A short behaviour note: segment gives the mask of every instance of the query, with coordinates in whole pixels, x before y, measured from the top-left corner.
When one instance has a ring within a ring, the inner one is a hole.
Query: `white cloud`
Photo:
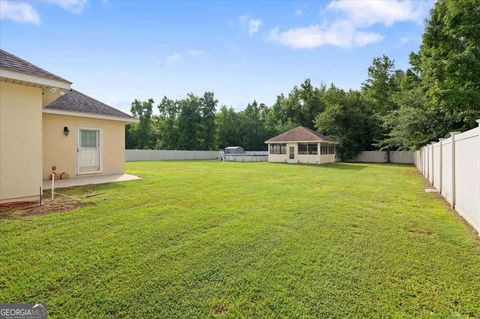
[[[170,55],[166,58],[165,63],[167,65],[172,65],[181,63],[183,60],[182,56],[180,54],[176,53],[175,53],[171,55]]]
[[[362,47],[372,43],[378,42],[382,40],[385,37],[377,33],[367,32],[357,32],[352,39],[353,48],[354,47]]]
[[[248,20],[248,16],[246,15],[242,15],[238,17],[238,19],[241,25],[245,25],[245,24]]]
[[[68,11],[76,14],[80,14],[84,9],[87,3],[87,0],[43,0],[44,2],[54,4],[59,6]]]
[[[247,29],[249,35],[252,36],[260,31],[260,29],[263,25],[263,21],[259,19],[252,18],[247,15],[242,15],[237,18],[241,27]]]
[[[37,11],[30,4],[22,2],[16,2],[4,0],[0,0],[0,19],[6,19],[21,23],[25,23],[40,24],[40,17]]]
[[[188,53],[192,56],[197,58],[202,56],[206,53],[204,51],[196,49],[191,49],[187,51],[189,52]]]
[[[248,29],[249,35],[252,35],[258,32],[263,24],[263,23],[261,20],[257,19],[250,19],[248,22]]]
[[[87,0],[43,0],[34,2],[34,1],[29,2],[23,1],[4,0],[0,0],[0,19],[8,19],[20,23],[25,23],[40,24],[40,16],[38,12],[32,4],[36,5],[42,2],[56,5],[71,13],[80,14],[84,9],[87,3]]]
[[[401,47],[408,43],[411,39],[410,38],[406,36],[402,36],[399,40],[397,44],[397,47]]]
[[[388,27],[397,22],[421,22],[427,10],[426,2],[418,2],[395,0],[382,0],[372,1],[358,0],[354,1],[350,0],[333,0],[327,5],[327,10],[342,13],[341,17],[336,19],[331,22],[320,25],[316,24],[304,27],[292,28],[281,32],[278,27],[272,30],[266,41],[275,42],[288,47],[297,48],[317,48],[324,45],[331,45],[348,48],[365,46],[372,43],[380,41],[384,38],[381,34],[373,32],[368,32],[367,29],[375,24],[382,24]]]
[[[364,32],[350,29],[342,23],[337,23],[329,27],[323,28],[318,25],[312,25],[307,27],[290,29],[279,33],[279,27],[272,30],[267,40],[281,44],[285,46],[298,49],[303,48],[310,49],[317,48],[324,45],[332,45],[342,47],[361,47],[381,40],[384,38],[380,34],[371,32]]]
[[[375,1],[363,0],[332,0],[327,7],[328,9],[342,12],[347,15],[346,19],[351,23],[360,26],[370,26],[377,23],[381,23],[386,26],[390,26],[397,22],[408,21],[421,23],[425,13],[427,1],[425,1],[387,0],[379,0]]]

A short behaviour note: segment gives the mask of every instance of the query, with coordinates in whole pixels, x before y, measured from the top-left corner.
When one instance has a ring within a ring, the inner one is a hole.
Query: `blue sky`
[[[127,112],[133,99],[153,98],[157,103],[165,95],[175,98],[181,98],[190,92],[201,94],[207,90],[214,91],[221,104],[230,105],[239,110],[252,100],[272,104],[279,93],[285,93],[308,77],[316,85],[333,83],[345,89],[358,89],[367,76],[367,69],[373,57],[385,54],[394,59],[398,67],[407,68],[409,52],[417,50],[432,1],[373,0],[369,1],[239,1],[194,1],[34,0],[0,0],[0,47],[73,82],[73,88]]]

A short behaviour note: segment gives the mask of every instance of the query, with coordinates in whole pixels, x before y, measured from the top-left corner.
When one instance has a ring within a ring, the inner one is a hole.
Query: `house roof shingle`
[[[50,110],[55,110],[71,112],[87,113],[91,114],[109,116],[122,118],[127,119],[134,119],[133,117],[101,102],[75,90],[71,89],[57,99],[50,103],[45,109]]]
[[[308,128],[301,126],[295,128],[285,132],[266,141],[266,143],[283,142],[294,142],[309,141],[313,142],[315,141],[335,144],[339,143],[327,136],[325,136],[315,131]]]
[[[51,73],[20,58],[1,49],[0,50],[0,67],[8,70],[21,73],[40,77],[72,84],[72,82]]]

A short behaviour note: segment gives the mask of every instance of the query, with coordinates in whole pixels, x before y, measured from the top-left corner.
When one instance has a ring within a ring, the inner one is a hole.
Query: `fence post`
[[[456,168],[455,161],[456,154],[455,147],[455,135],[459,134],[461,132],[451,132],[450,134],[451,138],[452,158],[452,202],[451,204],[453,209],[455,208],[456,196],[456,185],[455,166]]]
[[[432,160],[432,180],[431,182],[433,187],[435,180],[434,172],[435,168],[435,165],[434,160],[435,162],[434,151],[435,143],[433,142],[431,142],[431,148],[432,152],[431,150]]]
[[[424,163],[425,167],[424,171],[424,175],[428,180],[428,154],[427,149],[428,151],[428,146],[425,146],[423,147],[424,151],[424,158],[425,162]]]
[[[428,143],[425,147],[426,159],[426,173],[425,177],[429,180],[430,164],[430,155]]]
[[[423,175],[426,176],[426,170],[427,172],[426,168],[427,158],[426,154],[425,147],[422,147],[422,159],[423,163],[422,161],[423,169],[422,167],[423,173]]]
[[[417,166],[417,168],[423,175],[423,167],[422,154],[422,150],[420,147],[420,150],[418,152],[418,156],[420,163],[420,164],[421,165]],[[419,166],[421,168],[418,168]]]
[[[439,161],[439,191],[440,195],[442,194],[443,180],[442,174],[443,166],[443,140],[446,138],[440,138],[439,141],[439,152],[440,156]]]

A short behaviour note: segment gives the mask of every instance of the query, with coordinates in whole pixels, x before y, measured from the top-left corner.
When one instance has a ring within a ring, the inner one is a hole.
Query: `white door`
[[[289,146],[288,149],[288,162],[290,163],[294,163],[295,161],[295,147],[293,146]]]
[[[101,172],[101,162],[100,145],[101,133],[99,129],[95,129],[79,128],[78,134],[77,157],[77,173],[80,174],[93,173],[97,173]]]

